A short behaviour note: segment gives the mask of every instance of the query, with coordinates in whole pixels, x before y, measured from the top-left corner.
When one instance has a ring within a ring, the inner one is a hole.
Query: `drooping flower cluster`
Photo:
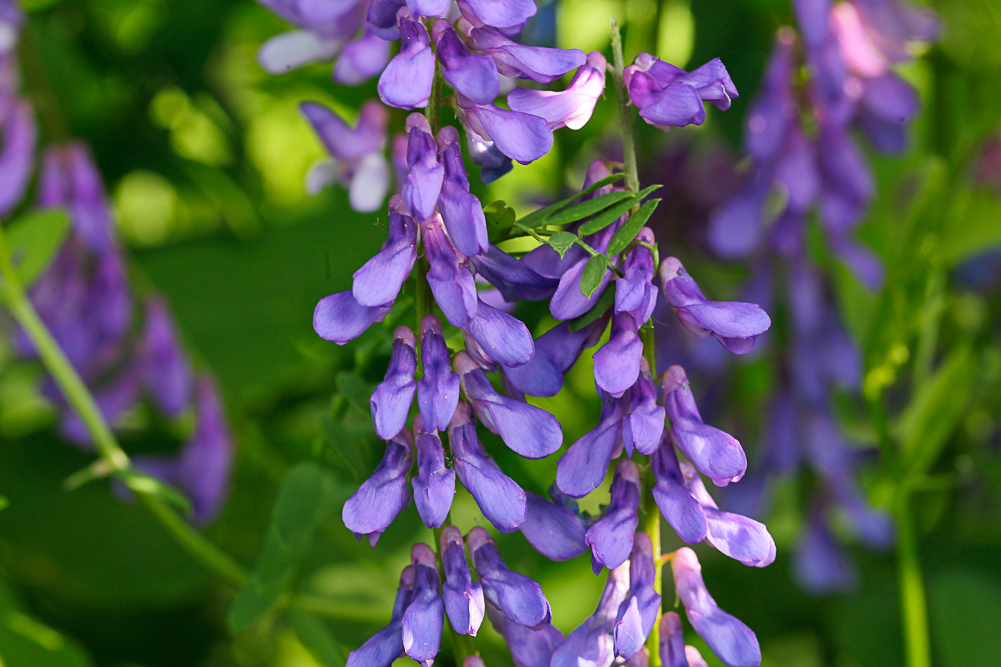
[[[176,457],[136,459],[136,467],[179,487],[191,498],[193,520],[203,524],[216,516],[225,500],[233,447],[214,383],[207,375],[196,378],[178,338],[165,301],[157,296],[149,296],[141,307],[142,331],[134,330],[138,306],[128,282],[125,260],[115,235],[112,216],[99,172],[85,144],[73,142],[47,147],[42,157],[36,205],[40,209],[66,209],[71,227],[70,235],[47,269],[29,289],[29,298],[65,355],[94,394],[99,410],[112,426],[145,395],[164,416],[174,420],[193,408],[196,414],[196,428]],[[21,201],[35,165],[35,125],[31,106],[17,97],[13,49],[23,17],[15,3],[0,3],[0,31],[4,36],[0,58],[0,119],[5,133],[0,162],[0,215],[7,213]],[[82,447],[92,447],[91,435],[50,378],[42,390],[62,410],[61,431],[68,440]],[[24,331],[17,331],[15,342],[21,356],[32,357],[37,353]]]

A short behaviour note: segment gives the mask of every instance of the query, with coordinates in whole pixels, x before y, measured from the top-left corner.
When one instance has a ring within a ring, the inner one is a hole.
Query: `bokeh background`
[[[297,107],[302,100],[320,100],[349,117],[375,92],[375,81],[354,89],[332,84],[329,65],[314,65],[278,78],[266,74],[254,59],[259,45],[288,26],[252,0],[25,0],[32,61],[22,63],[23,87],[36,105],[90,145],[105,180],[134,286],[165,295],[194,362],[217,376],[237,448],[230,497],[221,516],[205,529],[209,538],[249,567],[254,564],[282,476],[300,461],[317,461],[337,474],[341,503],[377,463],[382,451],[367,423],[367,385],[379,382],[389,357],[384,334],[339,347],[314,335],[310,316],[319,297],[349,288],[351,274],[381,245],[385,233],[375,216],[352,212],[341,188],[307,195],[304,175],[325,153]],[[890,405],[898,412],[909,402],[906,364],[920,320],[932,309],[942,323],[934,358],[967,344],[974,355],[956,401],[942,408],[949,436],[930,482],[915,497],[935,664],[950,667],[1001,664],[1001,139],[1001,6],[993,0],[939,0],[932,3],[944,25],[943,37],[900,72],[920,92],[922,107],[902,156],[867,155],[877,179],[877,197],[857,235],[887,266],[884,288],[870,292],[827,256],[819,239],[811,251],[831,273],[836,299],[869,373],[891,373]],[[124,502],[101,481],[67,493],[61,483],[93,458],[59,439],[56,410],[39,393],[45,371],[17,359],[6,342],[0,352],[0,494],[10,502],[0,513],[0,664],[9,667],[309,666],[322,663],[285,616],[274,613],[244,632],[231,634],[224,619],[235,592],[182,551],[141,507]],[[707,215],[738,190],[744,114],[757,88],[777,29],[794,21],[788,0],[561,0],[555,10],[558,45],[608,51],[608,16],[624,23],[626,59],[647,50],[683,67],[721,56],[742,95],[725,115],[711,108],[705,126],[664,133],[638,126],[642,182],[666,184],[656,220],[663,255],[678,254],[712,298],[735,297],[750,268],[714,258],[706,245]],[[818,596],[804,592],[793,577],[790,554],[801,530],[811,479],[784,479],[765,518],[780,549],[775,565],[757,571],[701,549],[707,583],[721,606],[746,622],[759,636],[767,666],[885,667],[904,663],[895,554],[850,547],[859,571],[858,586],[845,594]],[[330,599],[321,621],[324,638],[350,651],[388,620],[398,575],[413,541],[431,539],[411,505],[374,548],[355,541],[334,512],[322,525],[295,576],[298,588]],[[619,155],[615,96],[610,85],[591,122],[579,132],[561,130],[549,156],[486,187],[472,179],[483,202],[504,199],[521,213],[579,187],[591,159]],[[765,352],[694,380],[705,417],[741,439],[752,460],[764,436],[764,408],[778,380],[773,357]],[[592,612],[601,587],[585,555],[562,565],[547,562],[517,533],[501,538],[508,565],[540,581],[554,608],[554,623],[566,633]],[[559,396],[537,402],[556,414],[570,444],[598,420],[589,355],[584,355]],[[180,445],[175,431],[138,407],[121,424],[121,440],[130,453],[170,452]],[[556,460],[524,461],[487,437],[486,444],[503,469],[529,490],[542,494],[554,477]],[[875,437],[857,396],[834,395],[839,421],[861,450],[874,447]],[[486,624],[479,640],[489,667],[510,664],[499,638]],[[461,491],[452,514],[463,529],[485,522],[471,498]],[[885,481],[872,465],[862,470],[862,488],[874,504],[886,503]],[[534,303],[518,313],[536,335],[552,324],[545,307]],[[931,304],[926,288],[931,273],[945,277]],[[936,201],[916,216],[914,201]],[[600,491],[582,504],[596,512]]]

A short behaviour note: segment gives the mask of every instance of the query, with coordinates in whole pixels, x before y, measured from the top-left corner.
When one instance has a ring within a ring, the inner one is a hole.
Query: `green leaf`
[[[69,220],[66,211],[62,209],[34,210],[13,222],[7,231],[9,249],[12,261],[16,268],[23,285],[28,288],[48,267],[63,244],[70,230]]]
[[[369,467],[369,452],[368,443],[362,438],[348,430],[339,420],[328,414],[321,417],[321,425],[337,457],[347,470],[353,480],[359,480],[363,478]]]
[[[624,225],[615,233],[607,249],[608,256],[614,256],[625,250],[634,239],[640,230],[648,220],[661,201],[659,198],[645,203],[635,214],[631,215]]]
[[[607,185],[624,178],[625,174],[619,173],[605,178],[593,184],[581,192],[570,197],[538,210],[531,213],[518,220],[518,223],[526,227],[535,228],[542,226],[546,223],[546,219],[569,204],[576,199],[591,193]]]
[[[921,475],[929,469],[962,417],[968,403],[976,376],[976,360],[968,346],[962,346],[953,350],[934,375],[921,386],[902,413],[898,426],[903,446],[904,459],[909,472]]]
[[[581,279],[581,294],[589,298],[597,290],[607,270],[608,258],[603,254],[590,257],[584,268]]]
[[[338,392],[346,398],[350,404],[364,414],[369,414],[371,409],[369,401],[373,391],[373,387],[357,376],[351,373],[346,372],[342,372],[337,375],[336,383],[337,381]]]
[[[293,607],[287,612],[287,617],[294,630],[300,642],[309,652],[319,665],[323,667],[344,667],[346,663],[342,649],[323,621],[313,614]]]
[[[313,463],[300,463],[291,470],[282,481],[272,513],[272,518],[261,548],[255,568],[249,581],[237,595],[226,619],[231,630],[237,632],[244,630],[257,621],[283,595],[295,572],[298,564],[310,548],[316,526],[323,521],[335,507],[338,495],[336,483],[331,475]]]
[[[611,289],[606,289],[601,295],[597,301],[589,311],[569,321],[569,331],[574,332],[579,330],[589,325],[604,315],[607,310],[613,305],[615,296],[615,290]]]
[[[495,242],[506,239],[516,219],[516,214],[513,208],[509,207],[504,200],[497,200],[486,205],[483,208],[487,224],[489,238],[491,242]]]
[[[937,249],[948,264],[954,265],[975,254],[1001,243],[1001,200],[992,192],[986,189],[979,189],[974,191],[962,190],[955,197],[956,202],[946,219],[942,240]]]
[[[619,191],[605,194],[561,209],[546,220],[546,225],[565,225],[585,218],[604,210],[609,207],[626,199],[631,199],[633,195],[627,191]]]
[[[660,185],[653,185],[640,192],[632,198],[621,203],[606,210],[597,216],[581,225],[578,233],[581,237],[595,233],[603,229],[614,223],[617,219],[626,214],[632,207],[636,205],[652,192],[661,187]]]
[[[17,604],[13,595],[4,582],[0,581],[0,662],[6,667],[89,667],[92,663],[88,655],[74,640],[55,629],[26,614]]]
[[[561,231],[555,233],[548,238],[547,243],[558,252],[561,258],[564,256],[569,247],[575,244],[577,240],[577,236],[569,232]]]
[[[193,509],[187,496],[175,488],[154,477],[143,474],[133,469],[127,469],[115,474],[129,489],[135,492],[156,497],[178,508],[185,514],[190,514]]]

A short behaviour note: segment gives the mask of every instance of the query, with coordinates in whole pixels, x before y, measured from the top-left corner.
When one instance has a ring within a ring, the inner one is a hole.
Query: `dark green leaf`
[[[970,397],[976,376],[976,360],[968,347],[963,346],[955,349],[941,365],[935,374],[920,387],[901,415],[899,429],[904,451],[904,458],[910,472],[920,475],[929,469],[962,417]]]
[[[609,176],[593,184],[583,191],[568,198],[533,212],[525,216],[518,221],[521,225],[531,228],[536,228],[546,224],[546,219],[569,204],[576,199],[591,193],[607,185],[625,177],[622,173]]]
[[[331,475],[313,463],[301,463],[294,467],[283,479],[272,513],[272,518],[261,548],[255,568],[249,581],[238,594],[229,611],[227,622],[234,633],[244,630],[258,620],[284,593],[294,574],[299,561],[305,556],[312,542],[315,527],[324,520],[335,507],[338,494],[336,483]]]
[[[6,508],[9,504],[9,500],[5,497],[4,496],[0,496],[0,510],[2,510]]]
[[[584,268],[581,279],[581,294],[589,298],[596,291],[601,283],[607,269],[608,259],[603,253],[592,257],[588,260]]]
[[[576,243],[577,239],[576,235],[569,232],[561,231],[555,233],[549,237],[548,244],[552,247],[559,253],[561,258],[564,256],[567,249]]]
[[[606,289],[589,311],[578,317],[569,321],[569,331],[574,332],[579,330],[589,325],[605,314],[605,312],[614,304],[615,290],[611,289]]]
[[[660,185],[653,185],[640,192],[633,198],[623,202],[606,210],[594,218],[584,223],[578,231],[579,236],[583,236],[595,233],[607,227],[612,224],[619,218],[624,215],[647,196],[660,187]]]
[[[70,229],[67,213],[62,209],[34,210],[13,222],[7,231],[10,254],[23,285],[28,287],[46,270],[65,240]]]
[[[634,239],[640,230],[648,220],[660,202],[660,198],[646,202],[635,214],[632,214],[626,222],[614,235],[608,246],[607,252],[609,256],[614,256],[625,250]]]
[[[346,372],[342,372],[337,375],[337,382],[338,392],[346,398],[350,404],[358,410],[365,414],[370,412],[370,405],[369,401],[374,388],[356,375]]]
[[[89,667],[92,663],[85,651],[71,638],[22,611],[16,603],[15,598],[4,583],[0,582],[0,658],[4,667]]]
[[[504,240],[508,235],[516,219],[516,214],[513,208],[509,207],[504,200],[497,200],[486,205],[483,208],[487,224],[489,238],[493,242]]]
[[[345,427],[343,423],[329,414],[321,417],[321,424],[325,434],[330,442],[333,450],[337,457],[347,470],[352,479],[361,480],[369,468],[369,453],[366,441]]]
[[[180,491],[156,478],[141,473],[135,470],[123,470],[116,475],[128,488],[137,493],[154,496],[178,508],[185,514],[189,514],[192,510],[189,499]]]
[[[620,191],[601,195],[595,198],[562,208],[546,220],[546,225],[565,225],[585,218],[595,214],[623,200],[632,198],[632,193],[625,191]]]
[[[287,617],[302,644],[321,667],[344,667],[346,663],[342,649],[322,620],[313,614],[299,609],[293,608],[288,611]]]

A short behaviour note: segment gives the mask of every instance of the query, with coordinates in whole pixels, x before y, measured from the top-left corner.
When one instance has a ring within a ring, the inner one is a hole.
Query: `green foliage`
[[[578,241],[578,237],[574,234],[569,232],[561,231],[553,234],[547,240],[548,244],[559,253],[560,257],[564,257],[566,251]]]
[[[337,483],[331,475],[313,463],[301,463],[289,471],[282,483],[274,506],[271,523],[265,535],[257,563],[249,581],[235,598],[227,618],[230,629],[235,632],[245,630],[264,615],[282,597],[295,574],[295,570],[312,543],[315,530],[331,513],[337,501]]]
[[[645,203],[636,213],[630,216],[625,223],[613,236],[609,244],[607,251],[609,256],[615,256],[627,248],[635,239],[640,230],[646,223],[657,207],[661,200],[656,199]]]
[[[548,225],[548,219],[556,213],[561,211],[573,201],[624,178],[625,174],[619,173],[611,175],[596,182],[579,193],[531,213],[518,220],[517,224],[524,227],[535,229]],[[583,202],[577,206],[588,205],[588,202]]]
[[[589,258],[583,269],[580,285],[581,294],[589,298],[597,290],[601,283],[607,270],[608,258],[605,254],[599,254]]]
[[[132,469],[119,472],[116,476],[126,487],[136,492],[154,496],[177,508],[185,515],[190,514],[192,510],[191,503],[185,495],[175,488],[154,477],[142,473]]]
[[[70,231],[69,220],[66,211],[61,208],[30,211],[12,223],[6,231],[11,257],[23,285],[27,288],[46,270],[62,246]]]
[[[490,241],[495,243],[507,238],[516,220],[516,212],[502,200],[498,200],[483,206]]]
[[[27,614],[20,608],[5,582],[0,579],[0,662],[6,667],[89,667],[93,664],[87,654],[77,642],[58,631]]]
[[[286,614],[300,641],[321,667],[344,667],[345,661],[343,651],[322,620],[310,613],[299,609],[292,609]]]

